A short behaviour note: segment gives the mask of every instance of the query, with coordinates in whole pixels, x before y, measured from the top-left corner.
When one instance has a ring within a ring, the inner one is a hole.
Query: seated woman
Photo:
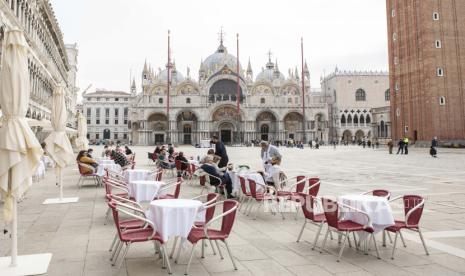
[[[125,153],[126,155],[130,155],[134,153],[132,151],[126,144],[125,149]]]
[[[124,154],[118,151],[114,150],[111,153],[111,157],[114,161],[116,165],[117,164],[120,165],[122,169],[128,169],[131,165],[131,163],[129,162]]]
[[[185,158],[183,152],[179,152],[179,154],[175,157],[175,161],[179,161],[180,163],[180,167],[182,172],[186,172],[188,170],[189,166],[188,160]],[[180,177],[181,172],[178,172],[178,177]]]
[[[175,163],[172,161],[171,161],[168,159],[166,150],[163,147],[160,152],[160,153],[157,158],[159,162],[161,167],[165,169],[171,169],[175,168]]]
[[[280,158],[278,157],[273,157],[270,162],[271,166],[268,166],[266,171],[265,171],[261,173],[264,179],[266,184],[268,185],[275,186],[279,191],[282,187],[278,187],[281,181],[281,179],[283,175],[282,171],[279,165],[280,163]]]
[[[229,175],[229,174],[221,172],[213,161],[213,157],[209,155],[208,154],[205,158],[205,162],[200,168],[205,172],[210,175],[209,177],[210,183],[211,185],[216,187],[217,186],[222,183],[225,185],[227,194],[227,198],[234,198],[234,196],[232,196],[232,181]],[[221,183],[220,182],[221,179]]]
[[[83,167],[83,173],[87,174],[94,173],[96,168],[98,167],[98,162],[97,162],[93,159],[89,157],[87,151],[83,150],[81,150],[78,154],[77,159],[76,157],[77,162],[82,163],[88,165]]]

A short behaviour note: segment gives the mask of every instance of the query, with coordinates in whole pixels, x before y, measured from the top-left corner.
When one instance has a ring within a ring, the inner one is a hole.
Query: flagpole
[[[302,109],[303,119],[302,123],[303,139],[303,140],[304,145],[307,141],[306,140],[306,128],[305,123],[306,125],[305,106],[305,89],[304,70],[304,58],[303,41],[303,37],[301,37],[301,78],[302,84],[301,82],[302,88]]]
[[[239,35],[238,33],[236,34],[237,50],[236,70],[237,78],[237,88],[236,94],[237,114],[237,123],[239,130],[239,136],[241,130],[239,124],[240,126],[240,100],[241,96],[240,91],[240,72],[239,53]],[[240,136],[239,138],[242,140]]]
[[[167,100],[166,112],[167,120],[167,142],[169,143],[171,142],[170,132],[170,121],[169,117],[170,105],[170,89],[171,67],[170,41],[170,30],[168,30],[168,42],[167,40],[168,46],[168,51],[167,56],[168,54],[167,73],[167,96],[166,94]]]

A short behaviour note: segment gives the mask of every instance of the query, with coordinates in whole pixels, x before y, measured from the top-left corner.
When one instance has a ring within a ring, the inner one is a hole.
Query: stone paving
[[[427,197],[426,209],[422,219],[422,227],[431,255],[426,256],[416,233],[405,233],[407,248],[398,245],[395,260],[390,260],[391,244],[386,248],[380,247],[382,260],[378,260],[371,251],[367,255],[347,247],[340,262],[336,262],[337,241],[328,242],[329,252],[312,251],[311,246],[316,228],[309,223],[300,243],[295,242],[304,219],[300,216],[296,221],[290,214],[285,220],[270,213],[260,212],[256,220],[239,213],[229,241],[238,266],[238,271],[234,271],[229,258],[222,260],[207,248],[205,260],[200,258],[200,250],[196,252],[190,271],[191,275],[464,275],[465,269],[465,150],[440,149],[438,159],[431,158],[428,154],[428,149],[411,149],[408,156],[387,154],[385,149],[365,149],[350,146],[337,148],[323,147],[318,150],[280,148],[284,157],[282,167],[290,174],[304,173],[310,176],[319,176],[322,181],[320,195],[339,195],[362,192],[377,188],[388,188],[394,196],[405,194],[420,194]],[[167,275],[166,270],[161,269],[161,261],[153,257],[154,251],[151,243],[132,245],[122,268],[118,271],[110,266],[108,249],[114,234],[114,227],[111,223],[103,224],[106,205],[103,198],[103,189],[92,186],[77,188],[78,173],[76,166],[69,166],[64,173],[65,196],[79,196],[79,203],[63,205],[41,205],[44,199],[58,196],[58,189],[54,183],[54,170],[48,169],[46,178],[33,186],[25,198],[19,205],[19,254],[54,253],[47,275]],[[228,147],[231,162],[250,165],[257,170],[260,166],[259,148]],[[137,168],[152,167],[146,160],[146,152],[154,149],[147,147],[133,147],[137,154]],[[183,185],[180,197],[188,198],[196,195],[201,191],[197,186]],[[174,275],[182,275],[187,261],[187,252],[183,253],[180,265],[173,265]],[[9,250],[8,236],[0,235],[0,256],[7,255]],[[192,147],[180,147],[188,155],[195,155],[206,152],[206,149],[196,149]],[[401,205],[394,205],[395,217],[402,218]],[[95,146],[95,150],[98,155],[102,148]],[[377,238],[380,246],[381,238],[379,234]]]

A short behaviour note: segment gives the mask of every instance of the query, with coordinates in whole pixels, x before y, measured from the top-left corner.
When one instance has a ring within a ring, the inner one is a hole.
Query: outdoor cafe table
[[[154,179],[153,176],[153,171],[149,170],[139,169],[128,169],[123,172],[123,174],[125,178],[127,183],[129,183],[136,180],[150,180]]]
[[[390,226],[394,225],[394,219],[391,208],[387,199],[383,197],[379,197],[370,195],[344,195],[339,197],[339,202],[367,213],[371,220],[373,229],[375,230],[375,234],[379,232]],[[358,223],[363,225],[367,224],[367,219],[364,215],[345,208],[345,210],[340,210],[342,211],[343,219],[347,220],[351,220]],[[365,237],[364,232],[359,234],[361,238]]]
[[[97,158],[97,162],[100,164],[115,164],[114,160],[109,159],[105,159]]]
[[[243,172],[227,171],[227,172],[230,176],[232,182],[232,186],[233,186],[232,192],[235,193],[239,192],[241,190],[239,176],[244,177],[248,182],[248,179],[254,180],[256,183],[256,191],[260,193],[264,191],[264,185],[266,185],[262,176],[262,175],[256,172]],[[249,186],[247,182],[246,185],[247,192],[249,192]]]
[[[99,163],[98,167],[97,168],[97,175],[101,177],[105,175],[105,169],[107,169],[111,171],[120,172],[121,170],[121,166],[118,164],[112,163],[114,164],[108,163]],[[112,161],[111,159],[110,161]]]
[[[155,200],[151,202],[146,214],[147,219],[153,223],[157,231],[166,243],[170,237],[180,237],[185,241],[187,238],[195,221],[198,221],[199,214],[199,210],[202,210],[202,202],[197,200],[187,199],[163,199],[159,200]]]
[[[164,194],[163,190],[160,195],[160,190],[166,183],[162,181],[146,180],[135,180],[128,183],[129,195],[134,198],[138,202],[148,202],[153,201],[155,197]]]

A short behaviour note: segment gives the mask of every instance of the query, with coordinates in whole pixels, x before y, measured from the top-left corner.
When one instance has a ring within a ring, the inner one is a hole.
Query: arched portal
[[[154,113],[149,116],[147,120],[147,125],[146,129],[151,130],[153,134],[149,139],[148,143],[151,144],[155,143],[156,144],[161,144],[165,143],[165,139],[167,134],[168,128],[168,123],[166,115],[161,113]]]
[[[365,135],[363,131],[364,130],[359,130],[355,133],[356,141],[359,143],[361,143],[365,137]]]
[[[276,139],[277,124],[277,120],[274,114],[268,111],[265,111],[258,114],[256,120],[256,128],[259,133],[258,137],[262,140],[270,141]]]
[[[183,111],[178,114],[177,119],[178,141],[179,143],[186,144],[192,144],[195,139],[194,135],[197,130],[197,122],[198,120],[195,114],[191,111]]]
[[[103,134],[103,138],[104,140],[111,139],[111,133],[110,129],[104,129]]]
[[[220,137],[219,135],[220,140],[224,143],[229,144],[233,142],[233,133],[235,129],[234,125],[230,122],[224,122],[219,125],[219,131]]]
[[[352,132],[350,130],[346,130],[343,132],[342,139],[345,142],[352,142]]]
[[[209,98],[210,102],[227,101],[236,101],[237,99],[237,82],[229,79],[221,79],[217,81],[210,87],[209,92]],[[239,85],[239,89],[240,101],[242,102],[244,98],[243,95],[242,89]]]
[[[302,129],[303,117],[300,113],[294,112],[292,112],[287,114],[284,118],[284,128],[286,132],[287,136],[286,139],[291,139],[302,140],[301,134],[300,136],[296,134],[301,133]]]
[[[215,110],[212,115],[213,129],[211,135],[217,135],[221,138],[223,143],[231,144],[232,143],[240,143],[243,139],[243,133],[240,132],[241,128],[240,126],[242,121],[242,115],[240,112],[238,115],[236,108],[231,105],[222,105]]]

